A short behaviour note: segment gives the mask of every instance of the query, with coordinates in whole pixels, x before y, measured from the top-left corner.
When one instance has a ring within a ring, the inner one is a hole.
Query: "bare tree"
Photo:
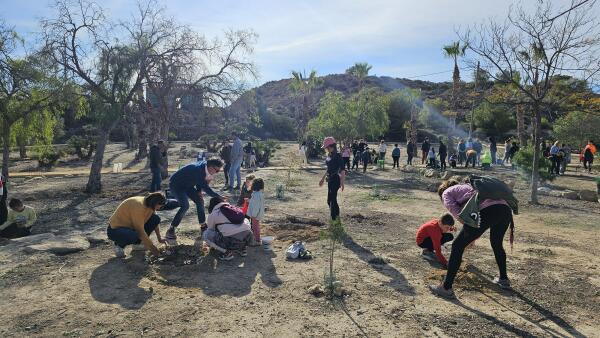
[[[152,56],[153,62],[147,78],[147,88],[154,97],[159,107],[152,107],[152,115],[156,116],[157,133],[153,134],[159,136],[164,139],[168,139],[170,125],[184,99],[194,96],[204,106],[222,106],[231,102],[242,94],[248,89],[247,80],[256,78],[256,70],[254,64],[249,58],[253,51],[256,34],[250,31],[227,31],[222,39],[215,38],[209,41],[203,36],[182,25],[162,49]]]
[[[90,93],[94,115],[99,130],[96,151],[92,163],[86,191],[93,193],[101,191],[101,172],[105,148],[108,142],[109,134],[122,119],[135,93],[140,88],[149,66],[149,56],[152,50],[169,36],[169,22],[162,14],[162,10],[153,0],[138,4],[137,11],[128,22],[113,23],[105,15],[105,10],[96,3],[86,0],[57,0],[54,4],[56,17],[42,20],[42,28],[46,54],[56,63],[65,69],[65,73],[72,74],[75,80]]]
[[[574,75],[584,79],[591,79],[600,73],[600,63],[598,59],[600,48],[600,34],[597,21],[591,9],[596,4],[593,0],[577,6],[580,1],[573,0],[567,11],[555,7],[549,2],[540,4],[532,13],[520,6],[512,7],[505,22],[498,22],[491,19],[486,23],[469,28],[459,34],[460,39],[467,44],[477,59],[481,61],[488,73],[498,81],[512,84],[519,90],[524,99],[523,106],[531,108],[534,128],[533,137],[534,151],[530,203],[538,204],[537,193],[539,174],[542,111],[552,98],[548,94],[555,76],[562,74]]]

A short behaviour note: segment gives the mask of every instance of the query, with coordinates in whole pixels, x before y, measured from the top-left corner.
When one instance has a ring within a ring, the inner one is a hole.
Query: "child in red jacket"
[[[453,240],[454,238],[450,232],[454,231],[454,218],[449,213],[443,214],[440,219],[434,219],[420,226],[416,234],[416,244],[423,249],[422,255],[426,260],[434,261],[437,259],[445,268],[447,265],[447,261],[442,252],[441,246],[445,243]]]

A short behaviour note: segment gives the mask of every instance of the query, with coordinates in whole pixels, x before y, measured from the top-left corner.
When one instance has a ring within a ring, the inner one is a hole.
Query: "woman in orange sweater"
[[[160,192],[151,193],[145,197],[141,196],[130,197],[121,203],[109,220],[109,225],[107,229],[108,238],[114,242],[115,256],[122,259],[125,256],[124,249],[127,245],[138,244],[142,243],[154,256],[159,256],[160,252],[150,239],[149,236],[154,231],[159,242],[164,243],[159,230],[160,217],[154,213],[161,209],[166,202],[165,196]]]

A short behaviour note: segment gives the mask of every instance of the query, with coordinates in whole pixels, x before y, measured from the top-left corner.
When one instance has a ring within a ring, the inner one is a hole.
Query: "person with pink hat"
[[[331,219],[335,220],[339,218],[340,212],[339,206],[337,200],[338,189],[344,190],[344,184],[346,171],[344,167],[344,162],[342,157],[337,150],[336,140],[332,137],[325,137],[321,148],[326,150],[328,155],[326,160],[327,170],[325,174],[319,182],[319,186],[322,187],[326,179],[328,183],[328,193],[327,202],[330,209]]]

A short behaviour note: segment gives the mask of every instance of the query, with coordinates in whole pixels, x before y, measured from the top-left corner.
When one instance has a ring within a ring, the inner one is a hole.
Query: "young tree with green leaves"
[[[312,90],[323,84],[323,80],[318,77],[316,70],[312,70],[308,75],[304,72],[296,71],[292,71],[292,79],[289,85],[289,89],[302,100],[301,116],[299,116],[298,134],[300,139],[304,138],[310,118],[309,104],[308,100]]]

